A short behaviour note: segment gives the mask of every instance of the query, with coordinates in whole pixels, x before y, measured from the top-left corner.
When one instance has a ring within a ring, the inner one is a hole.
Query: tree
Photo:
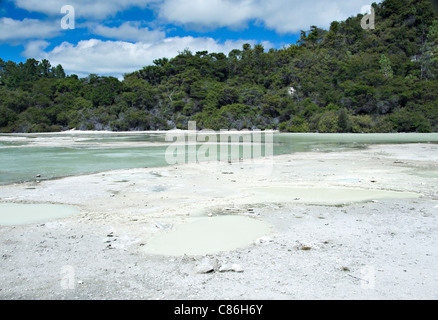
[[[435,75],[434,69],[435,69],[438,62],[438,20],[434,20],[432,24],[429,29],[428,33],[424,42],[421,48],[420,61],[420,68],[421,72],[420,79],[426,79],[433,78]]]
[[[38,72],[41,77],[47,78],[52,76],[52,70],[51,65],[49,61],[45,59],[44,59],[39,63],[38,68],[39,72]]]
[[[156,66],[160,67],[164,67],[165,66],[169,63],[169,59],[167,58],[159,58],[161,59],[157,59],[153,60],[153,62]]]
[[[52,74],[54,78],[60,79],[64,79],[66,76],[65,72],[61,64],[58,64],[56,67],[52,68]]]
[[[3,69],[2,76],[2,80],[7,87],[11,89],[13,89],[17,88],[22,81],[23,79],[22,74],[20,68],[17,64],[12,61],[7,61],[4,66]]]
[[[36,60],[32,58],[27,60],[22,67],[21,65],[22,76],[22,80],[25,81],[33,81],[37,80],[40,76],[40,66],[39,68],[40,63]]]
[[[344,108],[340,110],[338,114],[338,126],[340,131],[345,133],[351,131],[351,126],[349,117],[348,112],[346,108]]]
[[[17,114],[11,110],[5,107],[0,106],[0,128],[2,128],[6,127],[12,123],[13,122],[17,120]]]
[[[2,59],[0,57],[0,85],[5,85],[3,78],[4,78],[4,69],[6,65],[6,62]]]
[[[392,79],[394,74],[391,65],[391,61],[387,58],[385,54],[382,54],[379,61],[380,69],[380,71],[383,75],[385,79]]]
[[[134,130],[142,128],[186,128],[188,120],[196,120],[200,128],[220,129],[228,127],[258,129],[270,128],[296,132],[318,131],[323,132],[343,132],[438,131],[438,78],[438,13],[433,10],[429,0],[385,0],[378,4],[373,4],[376,20],[376,29],[364,31],[361,26],[362,13],[344,20],[332,22],[328,31],[311,25],[308,31],[302,31],[299,40],[294,44],[266,51],[263,45],[246,43],[240,48],[231,50],[228,55],[201,50],[193,53],[187,48],[172,58],[160,58],[139,70],[124,75],[124,80],[93,74],[81,79],[74,75],[66,76],[63,66],[52,67],[48,60],[29,59],[24,63],[6,62],[0,59],[0,106],[4,130],[16,132],[50,130],[73,127],[88,129]]]

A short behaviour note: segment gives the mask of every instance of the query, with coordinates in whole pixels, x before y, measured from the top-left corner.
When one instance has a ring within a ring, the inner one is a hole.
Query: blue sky
[[[48,59],[52,65],[62,64],[68,74],[75,73],[82,77],[92,73],[122,77],[124,73],[135,71],[151,64],[154,59],[165,57],[171,58],[187,48],[193,52],[199,51],[222,52],[226,54],[233,49],[240,49],[244,43],[263,44],[266,50],[272,48],[280,48],[296,42],[301,30],[309,30],[312,24],[327,29],[332,21],[340,21],[361,12],[363,7],[372,3],[366,0],[340,0],[334,1],[320,0],[297,1],[293,0],[97,0],[93,2],[82,0],[0,0],[0,58],[17,62],[24,62],[27,58]],[[67,23],[74,21],[74,29],[65,29],[66,25],[61,23],[67,16],[72,17]],[[70,5],[74,12],[70,11],[60,11],[66,5]]]

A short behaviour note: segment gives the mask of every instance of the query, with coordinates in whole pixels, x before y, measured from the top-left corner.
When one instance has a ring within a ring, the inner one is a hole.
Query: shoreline
[[[97,130],[69,130],[53,132],[33,132],[29,133],[23,132],[18,133],[16,132],[12,133],[0,132],[0,136],[37,136],[62,135],[73,134],[84,135],[88,134],[93,135],[100,134],[109,135],[113,134],[114,135],[118,134],[125,135],[150,134],[163,134],[176,132],[187,133],[195,132],[196,133],[203,133],[203,130],[209,130],[207,129],[200,130],[178,129],[171,129],[169,130],[156,130],[134,131],[119,131]],[[296,135],[319,135],[323,136],[350,135],[361,136],[382,135],[438,135],[438,132],[430,132],[426,133],[418,132],[355,132],[357,133],[349,132],[285,132],[278,130],[267,129],[258,131],[265,133],[285,134]],[[224,130],[210,131],[219,134],[223,133],[228,134],[236,134],[251,133],[255,130],[234,130],[222,129]]]
[[[43,202],[76,206],[82,210],[79,214],[62,219],[24,225],[0,226],[1,260],[0,299],[238,299],[438,299],[438,279],[435,268],[438,263],[438,193],[435,189],[438,178],[420,174],[438,171],[438,145],[417,144],[371,145],[367,149],[325,153],[307,152],[275,156],[272,170],[267,175],[260,171],[265,163],[261,159],[251,164],[238,163],[214,165],[210,163],[177,165],[164,167],[117,170],[16,185],[0,186],[0,201],[39,203]],[[146,249],[153,239],[167,234],[198,219],[213,219],[220,216],[248,218],[267,223],[273,227],[272,232],[239,249],[204,255],[173,256],[148,254]],[[339,193],[340,203],[311,204],[302,196],[289,191],[306,189],[318,191],[351,189],[377,191],[415,192],[420,196],[415,198],[388,198],[348,202],[348,194]],[[268,202],[248,187],[267,188],[280,195],[275,188],[285,187],[291,198],[275,199],[265,192]],[[207,265],[213,270],[208,273],[201,272],[200,267]],[[71,274],[64,274],[63,270],[72,270]],[[358,280],[365,277],[369,283]]]
[[[53,135],[76,134],[80,135],[87,134],[118,134],[125,135],[148,134],[163,134],[175,132],[188,133],[194,132],[198,133],[202,133],[202,130],[173,129],[169,130],[161,130],[139,131],[113,131],[101,130],[103,131],[95,130],[89,130],[91,131],[83,130],[70,130],[55,132],[46,132],[24,133],[0,133],[0,135],[12,136],[29,135]],[[232,133],[233,134],[251,133],[254,130],[228,130],[224,129],[223,131],[213,131],[220,135],[224,131],[228,134]],[[261,132],[282,133],[278,130],[261,130]]]

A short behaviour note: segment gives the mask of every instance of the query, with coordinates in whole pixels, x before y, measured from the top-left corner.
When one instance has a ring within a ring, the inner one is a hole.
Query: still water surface
[[[166,142],[166,133],[81,133],[68,132],[60,134],[0,134],[0,184],[6,184],[57,178],[67,176],[107,171],[109,170],[168,166],[165,154],[172,142]],[[329,152],[364,148],[368,145],[375,144],[421,143],[438,143],[438,133],[426,134],[298,134],[274,133],[273,155],[312,151]]]

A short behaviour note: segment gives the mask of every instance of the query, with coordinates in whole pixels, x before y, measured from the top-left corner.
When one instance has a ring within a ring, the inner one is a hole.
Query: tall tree
[[[65,72],[61,64],[58,64],[56,67],[52,68],[52,72],[53,76],[54,77],[58,79],[64,79],[66,76]]]
[[[382,54],[379,61],[380,67],[380,71],[383,75],[385,79],[392,79],[394,74],[391,66],[391,62],[387,57],[385,54]]]
[[[39,66],[39,73],[42,77],[47,78],[51,76],[52,76],[51,64],[48,60],[44,59],[40,62]]]

